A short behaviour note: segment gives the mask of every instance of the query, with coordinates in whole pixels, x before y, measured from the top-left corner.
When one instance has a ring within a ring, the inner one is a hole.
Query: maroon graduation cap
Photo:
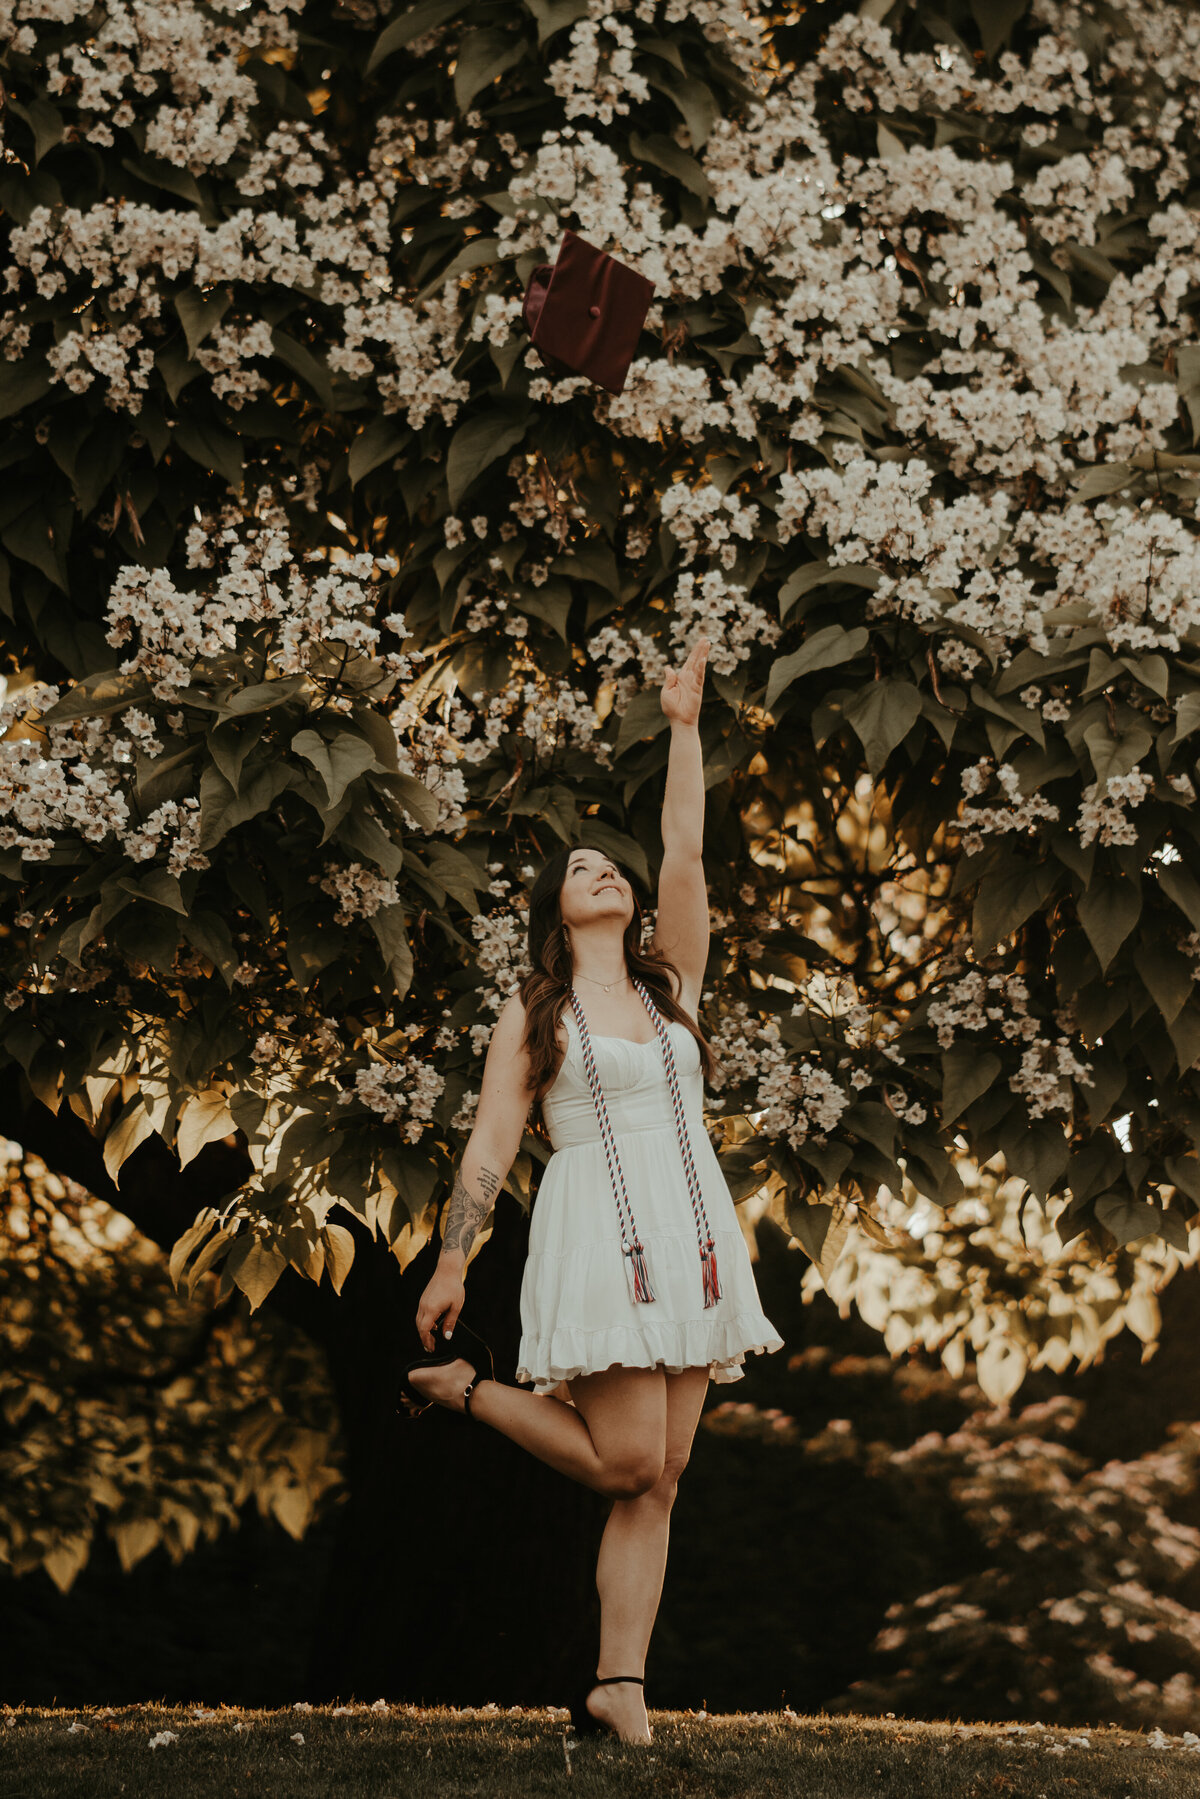
[[[622,391],[654,290],[653,283],[639,272],[592,245],[568,228],[554,265],[539,264],[529,277],[523,310],[534,348],[551,374],[561,376],[579,374],[617,394]]]

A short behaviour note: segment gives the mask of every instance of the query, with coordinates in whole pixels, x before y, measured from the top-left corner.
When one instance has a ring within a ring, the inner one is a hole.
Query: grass
[[[277,1711],[147,1705],[96,1709],[19,1707],[0,1710],[0,1799],[159,1799],[358,1799],[358,1795],[395,1799],[517,1799],[569,1793],[579,1799],[915,1799],[1191,1799],[1200,1789],[1200,1739],[1109,1727],[1072,1730],[1035,1726],[958,1724],[776,1712],[722,1715],[651,1710],[652,1745],[624,1745],[611,1737],[576,1740],[566,1728],[566,1713],[549,1708],[439,1708],[380,1703]],[[166,1730],[176,1737],[151,1749],[153,1738]]]

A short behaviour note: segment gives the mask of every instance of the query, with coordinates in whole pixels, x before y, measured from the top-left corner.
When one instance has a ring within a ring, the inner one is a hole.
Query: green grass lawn
[[[317,1799],[381,1795],[393,1799],[478,1795],[499,1799],[570,1793],[583,1799],[727,1796],[731,1799],[995,1799],[1193,1799],[1200,1790],[1200,1737],[1108,1729],[916,1723],[868,1718],[753,1713],[709,1715],[651,1710],[652,1745],[624,1745],[610,1737],[578,1741],[569,1734],[565,1713],[548,1708],[424,1708],[380,1703],[281,1711],[145,1706],[77,1710],[25,1707],[0,1710],[0,1799],[115,1799],[124,1792],[131,1799]],[[164,1731],[175,1737],[152,1746]]]

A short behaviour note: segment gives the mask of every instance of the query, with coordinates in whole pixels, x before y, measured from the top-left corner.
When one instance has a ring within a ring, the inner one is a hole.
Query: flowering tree
[[[652,882],[666,747],[657,684],[701,632],[712,642],[704,734],[714,949],[701,1019],[723,1062],[711,1102],[734,1195],[754,1195],[827,1271],[839,1246],[909,1256],[888,1228],[930,1203],[955,1220],[963,1155],[1024,1184],[1064,1245],[1142,1305],[1144,1254],[1170,1275],[1199,1208],[1200,856],[1193,788],[1200,696],[1196,594],[1200,342],[1193,327],[1196,19],[1185,5],[1136,3],[1102,19],[1062,2],[780,10],[731,0],[420,0],[250,0],[250,4],[9,0],[0,406],[9,423],[0,527],[8,667],[0,841],[8,1133],[56,1158],[26,1099],[79,1114],[113,1178],[158,1143],[213,1177],[187,1225],[160,1227],[185,1288],[213,1273],[257,1308],[284,1278],[341,1283],[376,1236],[406,1269],[428,1239],[472,1119],[489,1026],[521,973],[521,890],[550,848],[583,836]],[[519,322],[524,281],[569,226],[641,268],[657,292],[622,394],[545,374]],[[1000,1256],[971,1286],[981,1327],[944,1335],[943,1353],[985,1352],[1013,1302]],[[530,1133],[508,1186],[527,1211],[545,1144]]]

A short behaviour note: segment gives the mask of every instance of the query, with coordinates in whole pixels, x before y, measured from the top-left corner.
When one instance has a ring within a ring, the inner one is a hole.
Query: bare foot
[[[408,1379],[421,1393],[436,1402],[460,1413],[465,1413],[463,1394],[476,1372],[472,1364],[461,1356],[450,1363],[418,1368],[410,1372]]]
[[[639,1682],[623,1682],[594,1686],[586,1700],[587,1709],[592,1716],[614,1729],[622,1741],[649,1744],[652,1738],[645,1705],[643,1689]]]

